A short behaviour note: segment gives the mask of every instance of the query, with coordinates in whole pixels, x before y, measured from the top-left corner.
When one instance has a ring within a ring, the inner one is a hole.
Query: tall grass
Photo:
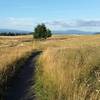
[[[48,48],[40,57],[37,63],[36,70],[36,74],[35,79],[36,77],[35,87],[35,91],[37,99],[38,100],[100,100],[100,48],[96,47],[84,47],[80,48],[69,48],[65,49],[61,48]]]
[[[41,50],[44,52],[43,53],[39,58],[36,65],[35,85],[34,87],[37,100],[99,100],[100,96],[100,47],[99,49],[100,43],[100,35],[93,35],[95,36],[89,35],[91,36],[53,36],[52,38],[42,41],[38,41],[32,40],[32,36],[28,36],[6,37],[0,37],[0,100],[2,100],[5,95],[6,88],[8,80],[12,77],[13,77],[17,70],[19,70],[24,63],[34,50]],[[29,92],[33,92],[32,88]]]
[[[18,47],[4,48],[0,48],[0,100],[3,100],[1,99],[5,96],[7,87],[7,83],[11,78],[12,77],[13,77],[17,70],[18,71],[20,68],[31,54],[33,51],[33,47],[29,46],[24,46],[22,47]]]
[[[21,67],[27,59],[31,54],[32,53],[34,48],[35,48],[33,44],[32,46],[32,36],[18,36],[14,37],[8,36],[10,37],[6,36],[0,36],[0,100],[3,100],[5,95],[6,95],[6,91],[8,82],[15,74]]]

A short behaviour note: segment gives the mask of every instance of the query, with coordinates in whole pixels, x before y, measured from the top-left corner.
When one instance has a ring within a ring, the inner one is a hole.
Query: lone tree
[[[51,30],[46,27],[45,24],[41,24],[37,25],[34,31],[33,36],[35,39],[45,39],[52,36]]]

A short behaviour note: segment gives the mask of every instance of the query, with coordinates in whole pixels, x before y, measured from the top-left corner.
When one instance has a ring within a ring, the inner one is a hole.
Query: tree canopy
[[[40,39],[45,39],[52,36],[51,30],[47,28],[45,24],[40,24],[36,26],[34,30],[33,36],[35,37],[33,38]]]

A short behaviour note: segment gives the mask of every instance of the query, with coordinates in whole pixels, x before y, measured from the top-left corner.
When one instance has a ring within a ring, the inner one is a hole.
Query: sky
[[[32,31],[37,24],[45,23],[51,30],[69,30],[71,29],[89,31],[100,31],[100,0],[0,0],[0,30],[1,28],[6,29],[12,29],[25,30]]]

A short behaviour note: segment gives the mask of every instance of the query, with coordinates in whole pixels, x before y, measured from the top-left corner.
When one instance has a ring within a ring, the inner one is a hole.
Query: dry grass
[[[6,68],[6,65],[9,65],[18,59],[19,59],[23,56],[24,56],[26,52],[29,52],[33,50],[34,49],[34,45],[32,45],[32,39],[29,35],[28,37],[24,36],[8,37],[1,36],[0,38],[0,42],[2,42],[2,45],[0,45],[1,46],[0,49],[0,60],[1,58],[0,63],[0,71],[2,68]],[[27,43],[23,43],[26,41],[27,42],[28,40],[29,44]],[[16,44],[17,45],[12,45],[12,44]],[[6,43],[6,47],[5,45]]]
[[[100,36],[75,36],[72,38],[70,38],[62,40],[62,39],[54,41],[55,40],[48,40],[44,42],[43,41],[44,47],[47,47],[44,52],[40,57],[37,63],[36,70],[36,76],[35,89],[37,100],[100,100],[100,46]]]
[[[32,36],[30,35],[26,35],[28,36],[0,36],[0,48],[4,47],[8,47],[17,46],[23,43],[24,44],[29,42],[29,44],[32,40]]]
[[[35,89],[36,96],[38,100],[99,100],[100,96],[100,35],[78,36],[72,36],[68,35],[70,36],[53,36],[53,37],[43,41],[32,41],[32,36],[27,36],[7,37],[0,37],[0,95],[4,95],[5,94],[6,84],[5,84],[9,78],[10,77],[14,75],[15,71],[19,69],[20,67],[30,55],[33,50],[34,49],[39,50],[43,50],[43,53],[39,58],[36,65],[36,70],[35,87],[34,85]]]
[[[0,37],[0,41],[2,41],[3,42],[0,48],[0,100],[2,100],[2,99],[6,92],[7,84],[8,80],[12,77],[13,77],[17,70],[21,69],[20,68],[31,54],[33,52],[34,48],[34,47],[31,42],[28,44],[23,42],[23,41],[30,40],[32,40],[26,37]],[[7,46],[4,46],[6,42]],[[11,44],[17,44],[16,46]],[[9,46],[10,44],[11,46],[11,47]],[[24,39],[21,39],[22,38]],[[21,45],[22,44],[24,45]]]

